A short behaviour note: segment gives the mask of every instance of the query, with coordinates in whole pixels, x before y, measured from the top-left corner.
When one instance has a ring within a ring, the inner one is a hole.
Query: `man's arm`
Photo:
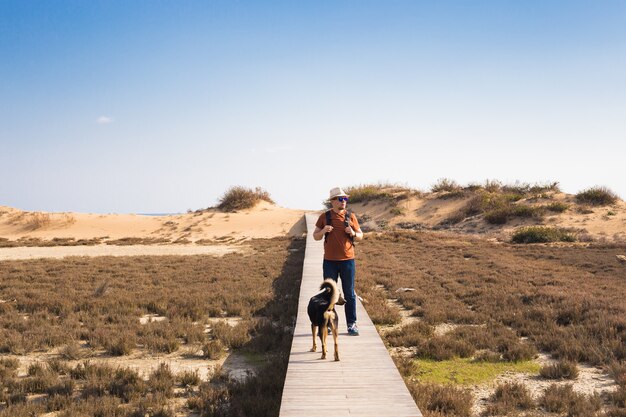
[[[332,231],[333,227],[329,225],[327,225],[323,228],[316,227],[314,231],[313,236],[314,240],[318,241],[322,239],[326,233]]]
[[[354,229],[350,226],[348,226],[347,228],[346,226],[345,232],[349,235],[353,237],[354,241],[359,241],[363,239],[363,232],[359,229]]]

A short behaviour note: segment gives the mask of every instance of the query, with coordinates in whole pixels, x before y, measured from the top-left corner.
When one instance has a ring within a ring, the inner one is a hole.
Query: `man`
[[[355,215],[351,213],[350,218],[346,221],[348,196],[339,186],[330,190],[330,223],[327,225],[327,213],[323,213],[318,219],[313,236],[316,241],[325,238],[324,247],[323,278],[331,278],[337,281],[340,276],[343,291],[346,302],[345,309],[346,322],[348,326],[348,335],[359,336],[358,326],[357,328],[355,282],[355,263],[354,242],[362,240],[363,235]]]

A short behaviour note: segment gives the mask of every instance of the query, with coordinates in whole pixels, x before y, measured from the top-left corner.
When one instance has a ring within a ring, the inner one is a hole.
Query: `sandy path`
[[[95,246],[67,246],[45,247],[26,247],[0,248],[0,261],[45,258],[62,258],[70,256],[86,256],[90,257],[107,256],[145,256],[168,255],[205,255],[222,256],[228,253],[239,252],[245,251],[245,247],[239,247],[224,245],[204,246],[206,245],[132,245],[126,246],[104,245],[97,245]]]

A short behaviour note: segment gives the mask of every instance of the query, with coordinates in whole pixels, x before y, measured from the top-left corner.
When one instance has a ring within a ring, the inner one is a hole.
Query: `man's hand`
[[[349,226],[345,228],[345,232],[349,235],[353,237],[356,236],[356,232],[350,227],[352,226]]]
[[[327,225],[321,230],[325,233],[323,234],[328,233],[329,233],[333,230],[333,226],[329,225]]]

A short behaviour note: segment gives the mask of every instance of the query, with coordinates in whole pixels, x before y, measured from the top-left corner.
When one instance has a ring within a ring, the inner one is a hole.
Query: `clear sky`
[[[266,188],[281,207],[318,209],[332,186],[389,181],[427,190],[441,176],[463,183],[496,179],[506,182],[557,182],[571,194],[594,185],[606,185],[626,199],[626,2],[621,0],[375,1],[360,0],[306,1],[88,1],[0,0],[0,204],[31,210],[101,212],[177,212],[215,205],[221,194],[232,185]]]

